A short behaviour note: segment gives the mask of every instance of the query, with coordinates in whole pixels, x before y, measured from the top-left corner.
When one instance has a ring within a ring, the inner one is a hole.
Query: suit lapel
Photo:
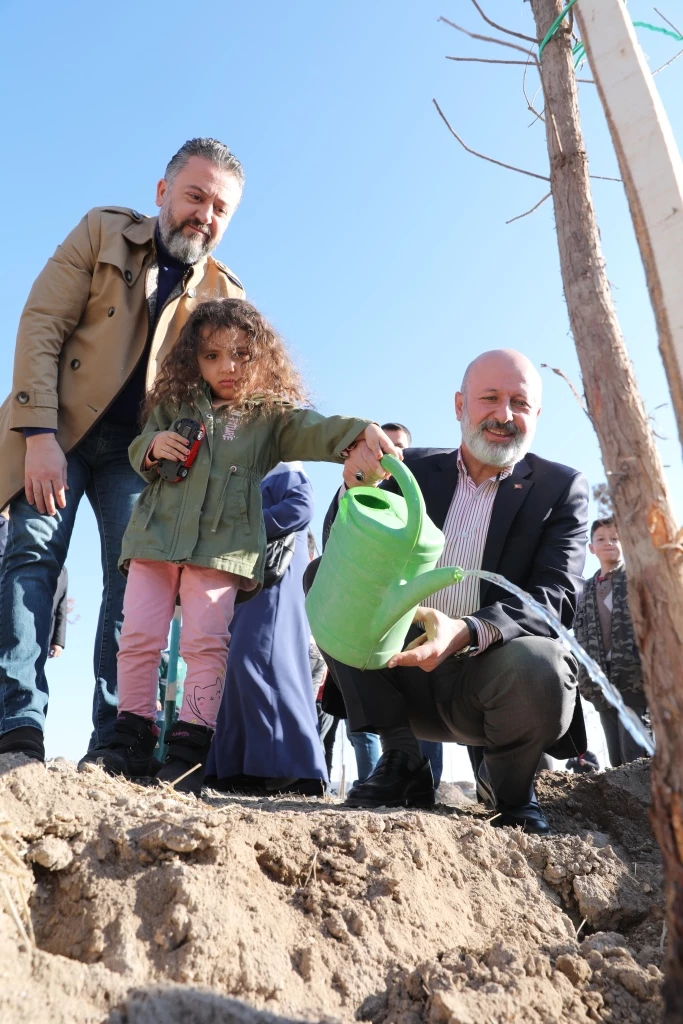
[[[518,512],[534,485],[534,481],[529,479],[533,470],[525,458],[516,464],[511,475],[499,483],[492,511],[482,562],[482,569],[492,572],[497,572],[500,559],[511,526]],[[487,581],[481,581],[480,602],[484,606],[486,593],[491,584]]]
[[[444,453],[432,463],[429,474],[423,483],[423,494],[428,513],[434,524],[442,531],[456,487],[458,478],[457,457],[458,449],[448,453]]]

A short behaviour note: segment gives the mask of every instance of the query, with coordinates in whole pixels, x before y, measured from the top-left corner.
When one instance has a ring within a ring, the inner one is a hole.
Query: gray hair
[[[186,164],[190,158],[194,156],[208,160],[221,169],[233,175],[243,189],[245,181],[245,174],[242,164],[226,145],[215,139],[199,137],[186,141],[170,160],[166,168],[164,176],[166,181],[171,182],[175,176]]]

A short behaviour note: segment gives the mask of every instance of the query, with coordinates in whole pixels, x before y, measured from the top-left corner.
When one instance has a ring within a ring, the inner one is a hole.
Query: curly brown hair
[[[206,301],[198,305],[187,320],[174,347],[165,359],[152,389],[147,396],[143,410],[145,419],[156,405],[163,403],[179,407],[183,402],[192,402],[194,389],[202,380],[197,357],[208,340],[219,330],[244,331],[249,354],[245,371],[236,388],[235,402],[242,405],[258,395],[260,408],[265,411],[271,411],[284,400],[297,405],[307,404],[309,400],[303,381],[288,355],[284,342],[268,322],[251,303],[241,299],[227,298]]]

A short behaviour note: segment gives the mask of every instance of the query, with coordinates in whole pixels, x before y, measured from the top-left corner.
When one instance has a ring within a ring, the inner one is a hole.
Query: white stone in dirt
[[[74,854],[68,842],[54,836],[47,836],[30,846],[27,856],[29,860],[42,866],[51,871],[57,871],[64,870],[72,863]]]

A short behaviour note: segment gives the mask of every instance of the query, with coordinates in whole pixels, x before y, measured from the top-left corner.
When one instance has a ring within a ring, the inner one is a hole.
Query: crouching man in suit
[[[458,742],[481,750],[474,769],[498,814],[492,823],[544,834],[550,829],[533,791],[533,779],[543,752],[565,759],[586,750],[585,728],[578,696],[576,662],[547,624],[508,592],[476,577],[468,578],[432,596],[417,611],[407,646],[383,670],[363,672],[326,658],[345,703],[351,731],[373,731],[380,735],[383,753],[372,775],[351,789],[347,803],[352,806],[429,806],[434,803],[434,786],[428,761],[421,754],[418,739]],[[454,403],[463,438],[458,449],[407,449],[403,456],[422,490],[428,514],[446,537],[440,564],[498,572],[528,592],[570,629],[581,592],[586,543],[587,481],[578,471],[529,454],[541,408],[541,379],[528,358],[512,350],[496,350],[479,355],[469,366]],[[348,487],[379,484],[397,491],[365,443],[359,444],[345,464],[344,477]],[[311,584],[318,563],[310,563],[306,585]],[[327,516],[336,515],[336,500]]]

